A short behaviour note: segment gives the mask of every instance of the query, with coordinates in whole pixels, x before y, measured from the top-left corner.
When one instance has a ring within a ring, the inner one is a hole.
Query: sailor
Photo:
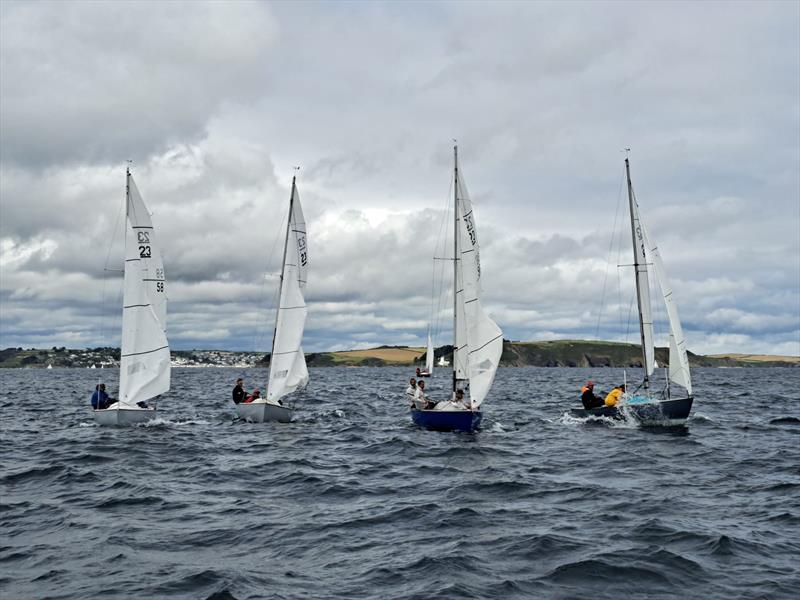
[[[605,401],[605,406],[615,406],[618,402],[620,397],[625,391],[625,385],[623,384],[616,387],[606,396]]]
[[[417,389],[416,384],[416,379],[412,377],[409,382],[409,386],[406,389],[405,393],[408,398],[411,402],[413,407],[413,402],[416,390]]]
[[[600,407],[604,404],[603,398],[595,395],[593,391],[594,386],[594,382],[590,380],[586,384],[581,390],[581,400],[585,409],[590,409]]]
[[[104,383],[100,383],[96,385],[96,389],[91,398],[92,409],[101,410],[108,408],[115,400],[109,397],[109,396],[106,392],[106,387]]]
[[[424,395],[425,381],[420,379],[417,383],[417,387],[414,396],[414,405],[419,409],[429,409],[436,405],[432,402]]]
[[[470,402],[465,399],[464,392],[462,389],[457,389],[455,395],[455,406],[459,409],[467,410],[471,410]]]
[[[238,404],[244,401],[246,396],[246,393],[243,388],[243,383],[244,383],[242,378],[237,378],[235,386],[232,391],[232,398],[234,403]]]
[[[421,375],[421,371],[419,367],[417,367],[416,370],[416,376],[419,378]]]
[[[260,391],[259,389],[255,389],[251,395],[247,397],[247,399],[243,402],[246,403],[251,403],[256,400],[260,399]]]

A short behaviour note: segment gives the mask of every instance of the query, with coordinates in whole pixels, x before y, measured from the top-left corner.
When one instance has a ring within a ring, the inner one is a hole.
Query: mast
[[[644,324],[642,316],[642,295],[640,277],[640,268],[644,268],[646,273],[646,264],[643,265],[638,262],[637,243],[637,235],[635,217],[636,212],[629,165],[629,160],[626,156],[625,161],[629,202],[629,209],[631,221],[632,241],[634,257],[635,282],[636,286],[637,297],[638,317],[640,328],[641,348],[643,361],[642,362],[644,374],[643,386],[645,390],[649,390],[649,380],[646,342]]]
[[[272,343],[270,355],[270,372],[272,369],[278,321],[280,314],[280,308],[284,278],[289,235],[291,228],[293,206],[295,191],[296,175],[294,175],[290,195],[290,199],[286,233],[281,269],[278,297]],[[265,390],[264,398],[267,395]],[[267,385],[270,385],[268,380]]]
[[[457,308],[458,298],[457,300],[458,270],[458,234],[458,173],[457,150],[457,143],[454,147],[454,255],[453,264],[454,268],[453,275],[453,335],[454,345],[452,367],[453,365],[453,399],[455,397],[457,386],[457,342],[457,316],[458,312]]]

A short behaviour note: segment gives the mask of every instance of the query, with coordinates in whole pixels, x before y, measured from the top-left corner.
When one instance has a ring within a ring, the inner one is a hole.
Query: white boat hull
[[[129,426],[147,422],[156,418],[157,413],[156,408],[108,408],[110,409],[92,410],[95,421],[98,425],[111,426]]]
[[[285,406],[269,401],[260,401],[262,402],[242,403],[236,405],[236,410],[238,417],[247,421],[258,423],[273,421],[285,423],[291,422],[292,418],[292,410]]]

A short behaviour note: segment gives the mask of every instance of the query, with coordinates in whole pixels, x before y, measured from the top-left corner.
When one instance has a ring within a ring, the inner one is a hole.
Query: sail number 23
[[[151,258],[151,249],[149,235],[150,237],[150,231],[137,231],[137,237],[139,254],[140,258]]]

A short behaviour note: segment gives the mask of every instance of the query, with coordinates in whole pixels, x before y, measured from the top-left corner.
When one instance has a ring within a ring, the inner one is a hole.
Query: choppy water
[[[290,425],[235,422],[229,392],[234,378],[244,373],[249,388],[263,379],[263,372],[232,369],[176,369],[171,392],[160,401],[161,418],[155,425],[123,429],[94,427],[87,405],[97,370],[2,370],[0,465],[0,594],[4,598],[452,598],[797,598],[800,588],[800,369],[696,369],[696,405],[687,429],[663,431],[580,423],[561,416],[568,406],[577,406],[578,387],[590,375],[606,388],[622,379],[620,371],[569,369],[501,369],[485,409],[484,429],[476,434],[426,432],[412,426],[402,396],[408,369],[312,369],[312,386]],[[114,393],[117,371],[103,371]],[[444,376],[430,383],[447,385]]]

